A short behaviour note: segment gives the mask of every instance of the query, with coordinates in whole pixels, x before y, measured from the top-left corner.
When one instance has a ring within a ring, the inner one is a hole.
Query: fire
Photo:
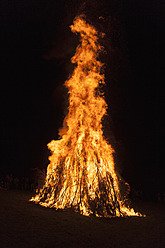
[[[119,185],[119,180],[116,174],[113,155],[114,151],[110,144],[104,138],[101,121],[106,112],[107,105],[102,95],[98,90],[100,84],[104,84],[104,76],[101,72],[102,64],[97,58],[102,49],[98,41],[103,34],[99,34],[97,30],[92,26],[86,23],[83,17],[81,16],[76,18],[71,26],[71,31],[75,33],[79,33],[81,37],[81,44],[77,47],[75,55],[72,57],[71,62],[77,65],[74,70],[72,76],[65,83],[69,90],[69,109],[68,114],[65,118],[64,123],[64,128],[59,133],[62,139],[58,140],[52,140],[47,146],[51,150],[52,154],[49,158],[50,162],[47,169],[47,173],[44,187],[30,200],[43,206],[58,209],[72,208],[84,215],[88,215],[93,214],[97,216],[129,216],[140,215],[127,206],[124,199],[121,195]]]

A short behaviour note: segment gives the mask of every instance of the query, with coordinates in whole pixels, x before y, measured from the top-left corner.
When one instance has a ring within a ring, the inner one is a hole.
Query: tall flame
[[[69,111],[64,121],[66,126],[60,132],[61,140],[52,140],[47,146],[51,150],[52,154],[49,158],[50,162],[47,169],[47,173],[44,186],[35,197],[30,200],[43,206],[58,209],[73,208],[84,215],[88,215],[93,214],[97,216],[113,216],[140,215],[129,208],[122,199],[119,187],[119,181],[115,171],[113,155],[114,151],[111,146],[105,139],[103,135],[101,120],[106,113],[107,105],[103,97],[98,92],[98,88],[100,84],[104,84],[104,76],[101,72],[102,64],[97,58],[99,53],[102,49],[98,42],[99,34],[95,28],[87,23],[81,15],[75,19],[71,28],[72,32],[81,34],[81,44],[77,47],[75,55],[72,57],[71,62],[77,65],[70,79],[65,82],[69,90]]]

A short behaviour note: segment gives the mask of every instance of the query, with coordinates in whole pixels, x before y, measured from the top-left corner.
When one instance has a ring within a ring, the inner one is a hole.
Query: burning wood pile
[[[98,59],[98,55],[103,49],[99,44],[98,40],[105,35],[100,33],[91,25],[87,23],[82,15],[76,18],[71,26],[71,31],[80,34],[80,44],[77,48],[75,54],[70,61],[76,65],[71,77],[65,83],[69,90],[69,110],[64,122],[64,127],[60,132],[61,140],[52,140],[47,146],[51,150],[52,154],[49,158],[50,162],[47,169],[47,173],[44,186],[31,200],[43,206],[58,209],[72,208],[84,215],[91,215],[108,217],[117,216],[129,216],[140,215],[126,205],[126,200],[121,195],[119,185],[119,179],[115,171],[114,160],[113,155],[114,151],[111,146],[106,140],[103,135],[102,124],[102,119],[106,112],[107,105],[102,94],[99,91],[99,86],[104,83],[104,76],[101,72],[102,64]]]

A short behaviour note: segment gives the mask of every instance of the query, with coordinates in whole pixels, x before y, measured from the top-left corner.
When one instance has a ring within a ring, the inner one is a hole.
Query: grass
[[[137,248],[141,247],[152,248],[165,248],[165,242],[164,232],[165,228],[165,205],[159,205],[155,203],[139,203],[138,210],[148,216],[146,218],[140,217],[116,218],[108,219],[104,218],[86,217],[68,210],[66,211],[56,211],[52,209],[43,208],[28,201],[32,196],[30,192],[16,191],[4,191],[0,190],[0,197],[1,201],[0,208],[0,248],[60,248],[64,247],[83,248],[109,248],[116,248],[120,247],[127,248]]]

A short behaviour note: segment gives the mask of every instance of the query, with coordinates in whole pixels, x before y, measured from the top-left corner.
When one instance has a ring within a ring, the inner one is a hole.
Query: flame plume
[[[58,209],[73,208],[84,215],[88,215],[93,214],[97,216],[113,216],[140,215],[125,205],[121,197],[118,178],[115,172],[113,154],[114,151],[104,138],[103,134],[101,121],[106,112],[106,103],[103,97],[95,92],[100,84],[104,84],[104,76],[101,72],[102,64],[97,58],[99,53],[102,49],[98,42],[99,35],[96,29],[92,26],[86,23],[81,15],[75,19],[71,28],[72,32],[81,34],[81,44],[77,47],[75,55],[72,57],[71,62],[77,65],[71,77],[65,84],[69,90],[69,112],[65,119],[65,127],[60,132],[61,140],[52,140],[47,146],[51,150],[52,154],[49,158],[50,162],[47,169],[45,184],[36,196],[30,200],[43,206]]]

